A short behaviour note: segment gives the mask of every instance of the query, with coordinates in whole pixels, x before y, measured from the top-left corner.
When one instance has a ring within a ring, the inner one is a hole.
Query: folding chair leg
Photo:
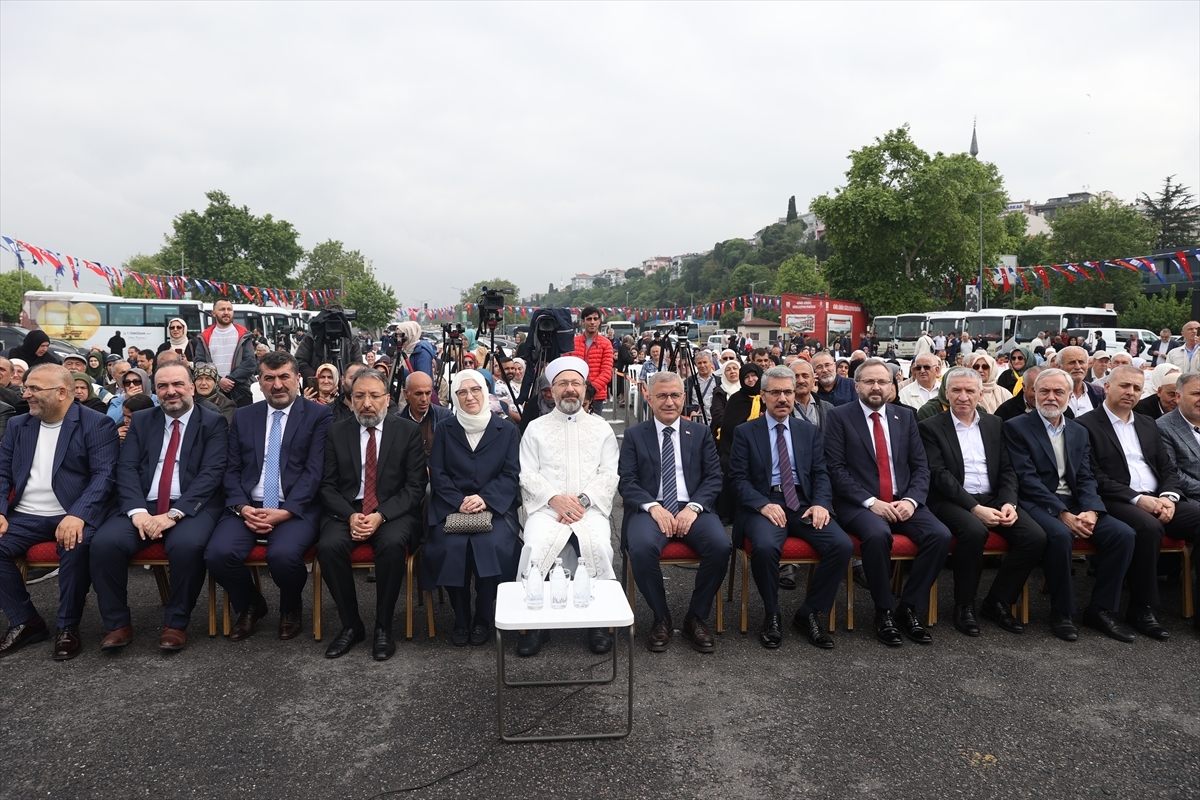
[[[227,637],[230,635],[231,628],[230,609],[230,602],[228,592],[225,592],[223,598],[223,635]]]
[[[735,571],[739,550],[735,549],[731,551],[729,572],[727,594],[726,600],[731,603],[733,598]]]
[[[1183,573],[1181,577],[1183,604],[1182,613],[1185,618],[1192,618],[1195,612],[1194,607],[1195,602],[1192,577],[1192,552],[1185,543],[1182,555]]]
[[[319,561],[314,559],[312,565],[313,593],[313,632],[314,640],[319,642],[322,638],[322,600],[321,573]]]
[[[428,634],[431,639],[436,637],[436,631],[434,619],[433,602],[432,591],[424,592],[427,596],[426,606],[427,610],[427,614]]]
[[[208,637],[215,637],[217,633],[216,604],[216,584],[215,579],[210,573],[208,576]]]
[[[854,589],[853,560],[847,563],[846,584],[846,601],[847,605],[846,622],[846,628],[849,632],[854,630]]]
[[[927,625],[931,627],[937,624],[938,618],[938,583],[936,579],[930,587],[929,607],[927,617]]]
[[[717,633],[723,633],[723,594],[719,586],[716,595],[716,629]]]
[[[635,609],[635,584],[631,561],[627,551],[623,559],[625,568],[623,572],[625,578],[627,599],[631,609]]]
[[[16,565],[21,575],[23,585],[27,581],[28,565],[24,557],[15,558]]]
[[[413,579],[415,554],[411,554],[406,560],[407,578],[406,603],[406,639],[410,641],[413,637],[413,605],[414,601],[413,596]]]
[[[747,632],[748,622],[748,583],[749,567],[747,558],[744,550],[738,549],[738,553],[742,562],[741,610],[740,629],[743,634]]]
[[[160,565],[153,565],[152,568],[160,594],[161,602],[165,605],[169,602],[171,590],[170,585],[169,574],[166,566]]]

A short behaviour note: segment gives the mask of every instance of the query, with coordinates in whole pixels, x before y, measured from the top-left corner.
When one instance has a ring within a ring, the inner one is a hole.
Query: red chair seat
[[[36,544],[28,549],[26,555],[26,561],[33,563],[58,563],[57,542],[51,541]]]
[[[356,546],[352,551],[350,555],[350,560],[351,564],[366,564],[374,562],[374,551],[370,544],[363,543]]]
[[[781,555],[781,560],[819,560],[819,555],[812,546],[802,539],[790,536],[785,539]],[[747,555],[752,554],[752,546],[749,538],[744,538],[743,547]]]
[[[157,561],[163,561],[167,560],[167,556],[164,545],[161,541],[157,541],[135,554],[132,560]]]
[[[989,531],[987,539],[984,546],[985,551],[1008,551],[1009,547],[1008,541],[1002,536],[993,531]]]
[[[1174,539],[1170,537],[1164,536],[1161,546],[1163,550],[1182,550],[1187,544],[1184,540],[1178,539]]]
[[[1089,539],[1077,538],[1073,541],[1072,553],[1077,554],[1093,554],[1098,552],[1097,548],[1093,545]]]
[[[266,562],[267,546],[256,544],[252,549],[245,560],[247,563],[252,562]],[[303,559],[306,562],[310,562],[315,558],[316,552],[315,546],[311,546],[306,552]]]
[[[904,535],[894,534],[891,555],[894,558],[914,558],[919,554],[919,549],[913,541]]]
[[[681,541],[670,539],[666,544],[660,555],[660,560],[675,560],[698,559],[699,555],[691,548]]]

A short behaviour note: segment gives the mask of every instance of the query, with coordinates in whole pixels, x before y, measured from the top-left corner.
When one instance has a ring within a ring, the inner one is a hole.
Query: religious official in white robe
[[[588,375],[587,363],[572,355],[552,361],[544,371],[554,393],[555,409],[531,422],[522,437],[520,452],[522,497],[527,519],[524,529],[524,548],[518,575],[523,579],[533,558],[545,576],[574,533],[579,543],[580,557],[586,559],[593,577],[615,579],[610,518],[618,477],[619,446],[609,424],[599,417],[583,412],[582,401]],[[565,373],[565,385],[555,386],[555,378]],[[583,379],[576,385],[572,379],[577,374]]]

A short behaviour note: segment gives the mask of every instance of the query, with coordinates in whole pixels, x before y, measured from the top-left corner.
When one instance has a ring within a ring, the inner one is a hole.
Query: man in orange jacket
[[[583,359],[589,366],[589,381],[597,391],[591,408],[598,414],[602,413],[603,403],[607,399],[608,387],[612,374],[614,353],[612,345],[608,338],[599,334],[599,329],[602,319],[601,311],[593,306],[582,309],[581,318],[584,333],[575,336],[575,350],[570,354]]]

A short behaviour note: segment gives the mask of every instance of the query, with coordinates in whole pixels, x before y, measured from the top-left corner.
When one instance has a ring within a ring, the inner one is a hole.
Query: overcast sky
[[[645,258],[708,249],[717,241],[751,234],[784,214],[791,194],[800,208],[843,182],[849,153],[907,121],[917,144],[930,152],[966,151],[977,115],[981,158],[997,163],[1011,198],[1040,200],[1082,190],[1109,190],[1128,202],[1172,174],[1195,190],[1200,183],[1200,3],[684,4],[566,4],[32,3],[0,2],[0,233],[55,250],[116,265],[137,252],[156,252],[178,212],[205,207],[204,191],[220,189],[240,205],[293,222],[306,248],[333,237],[366,254],[405,304],[455,302],[458,288],[499,274],[528,294],[577,273],[635,266]]]

